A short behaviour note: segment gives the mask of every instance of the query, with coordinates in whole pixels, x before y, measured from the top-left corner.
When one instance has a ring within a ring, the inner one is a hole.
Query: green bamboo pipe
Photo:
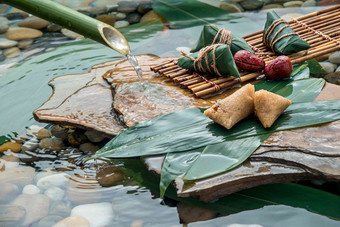
[[[64,27],[91,39],[108,46],[125,56],[129,54],[130,50],[129,45],[125,38],[118,30],[111,26],[107,24],[92,18],[60,4],[53,2],[49,0],[0,0],[2,2],[22,10],[39,17]]]

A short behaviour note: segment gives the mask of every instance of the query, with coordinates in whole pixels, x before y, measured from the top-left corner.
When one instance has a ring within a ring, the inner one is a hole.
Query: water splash
[[[143,85],[144,80],[142,75],[142,71],[140,65],[139,65],[137,60],[135,56],[131,54],[131,52],[129,52],[126,56],[128,60],[133,67],[136,72],[139,79],[142,85]]]

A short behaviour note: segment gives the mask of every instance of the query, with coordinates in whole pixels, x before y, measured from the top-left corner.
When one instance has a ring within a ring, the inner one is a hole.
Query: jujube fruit
[[[265,66],[265,61],[254,54],[248,51],[244,50],[239,50],[241,51],[236,52],[234,56],[234,60],[239,70],[246,71],[254,72],[258,72],[263,70]]]
[[[279,56],[268,64],[265,67],[264,71],[267,78],[267,79],[272,80],[282,79],[290,77],[291,74],[293,70],[293,67],[289,58],[290,57],[284,56]]]

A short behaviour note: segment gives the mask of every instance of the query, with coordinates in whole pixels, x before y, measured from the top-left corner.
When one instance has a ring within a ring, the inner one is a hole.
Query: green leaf
[[[166,196],[177,201],[179,201],[206,209],[215,211],[223,215],[229,215],[249,210],[258,209],[268,206],[275,207],[281,205],[286,205],[288,209],[295,213],[297,207],[313,213],[323,215],[336,220],[340,220],[340,197],[330,193],[316,189],[292,183],[283,183],[281,184],[273,184],[260,186],[238,192],[218,199],[212,202],[202,202],[190,197],[186,198],[178,197],[174,187],[170,186],[166,193]],[[123,166],[123,171],[129,176],[136,180],[139,184],[148,188],[155,193],[159,192],[159,178],[155,175],[149,172],[141,161],[137,159],[130,159],[126,160],[120,160],[120,162]],[[297,223],[291,223],[291,225],[281,225],[284,226],[292,226]],[[263,219],[263,221],[267,221],[267,219]],[[282,223],[284,219],[279,222]],[[113,160],[116,162],[119,160]]]
[[[326,72],[319,63],[316,59],[311,59],[307,61],[308,67],[310,69],[310,73],[313,74],[325,74]]]
[[[258,135],[266,134],[271,132],[321,124],[333,121],[340,119],[340,100],[335,100],[331,101],[312,102],[293,104],[281,115],[271,128],[267,129],[263,128],[259,121],[252,118],[248,118],[240,122],[230,130],[226,130],[222,127],[203,115],[201,109],[190,109],[169,113],[141,123],[128,129],[112,140],[95,154],[92,158],[100,158],[104,157],[113,158],[122,158],[149,155],[165,154],[169,152],[179,152],[186,151],[217,143]]]
[[[260,146],[262,142],[270,136],[270,133],[257,136],[254,136],[236,140],[228,141],[216,144],[206,146],[202,153],[200,155],[191,165],[184,175],[184,180],[195,180],[208,177],[224,172],[228,171],[236,167],[243,162]]]
[[[10,139],[5,136],[0,136],[0,145],[8,141]]]

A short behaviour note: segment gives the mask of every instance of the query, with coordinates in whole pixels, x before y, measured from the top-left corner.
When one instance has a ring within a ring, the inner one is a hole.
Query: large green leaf
[[[340,100],[332,100],[334,101],[311,102],[292,104],[278,119],[271,128],[265,129],[255,118],[248,118],[239,123],[231,129],[227,130],[214,122],[202,114],[203,110],[199,109],[190,109],[169,113],[144,122],[134,126],[126,130],[108,143],[91,158],[101,158],[105,157],[112,158],[121,158],[163,154],[171,152],[180,152],[194,149],[213,144],[252,136],[265,134],[277,131],[315,125],[329,122],[340,119]]]
[[[274,207],[281,205],[287,205],[286,209],[290,210],[297,215],[295,206],[317,214],[323,215],[336,220],[340,220],[340,197],[330,193],[323,191],[300,185],[291,183],[284,183],[282,184],[277,184],[265,185],[241,191],[221,198],[215,201],[207,203],[199,201],[193,198],[188,197],[188,198],[177,197],[176,190],[170,186],[166,193],[166,196],[175,200],[218,212],[222,214],[231,216],[233,214],[248,210],[258,209],[270,205]],[[155,175],[149,172],[141,161],[137,159],[130,159],[126,160],[111,160],[121,164],[124,172],[135,180],[140,184],[147,187],[152,191],[159,192],[159,178]],[[284,218],[282,213],[281,220],[282,226],[293,226],[297,223],[282,222],[289,217]]]

